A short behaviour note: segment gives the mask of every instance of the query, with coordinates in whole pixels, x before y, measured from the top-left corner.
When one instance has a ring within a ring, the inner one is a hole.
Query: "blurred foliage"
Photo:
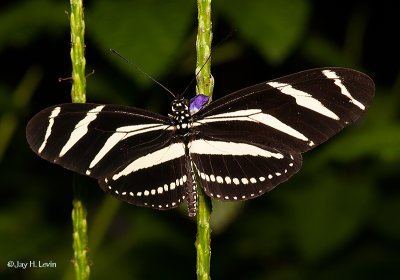
[[[185,0],[163,1],[156,0],[136,1],[114,0],[116,1],[98,0],[87,13],[87,26],[90,36],[100,49],[107,51],[111,48],[115,49],[122,54],[139,65],[143,65],[143,70],[157,77],[166,72],[170,66],[178,57],[180,48],[187,35],[191,30],[195,23],[193,19],[196,15],[196,6],[190,1]],[[123,61],[113,56],[107,55],[111,62],[116,64],[116,67],[121,67],[124,72],[132,74],[136,82],[153,85],[152,81],[139,72],[134,68]],[[121,38],[129,38],[126,40],[121,40]]]
[[[257,1],[238,1],[222,0],[214,2],[219,12],[221,12],[221,16],[231,23],[232,25],[236,25],[238,30],[245,40],[254,45],[259,51],[270,63],[277,64],[282,62],[290,53],[297,44],[305,31],[309,17],[310,7],[308,0],[279,0]],[[264,30],[265,36],[260,36],[260,30]]]
[[[290,180],[263,197],[243,203],[214,203],[211,270],[213,279],[398,279],[400,260],[400,192],[399,188],[400,170],[400,100],[399,43],[394,39],[398,22],[393,0],[371,1],[263,0],[241,1],[214,0],[213,20],[215,45],[234,29],[235,35],[214,50],[212,69],[215,79],[214,98],[256,83],[308,68],[326,66],[345,66],[364,71],[374,79],[377,88],[376,97],[370,109],[359,123],[345,130],[331,140],[305,155],[302,170]],[[39,159],[31,152],[25,140],[25,125],[32,115],[48,105],[69,101],[70,86],[68,82],[59,83],[57,78],[70,76],[68,16],[63,12],[69,8],[69,1],[43,0],[1,1],[0,8],[0,56],[2,63],[0,79],[0,206],[0,279],[72,279],[72,230],[70,217],[72,204],[72,173]],[[194,76],[195,62],[196,2],[183,0],[117,1],[95,0],[85,4],[87,71],[95,69],[96,73],[88,78],[88,101],[131,105],[167,113],[171,97],[119,58],[109,52],[110,47],[115,49],[175,92],[180,92]],[[185,207],[173,211],[161,212],[124,204],[104,195],[94,180],[83,178],[87,187],[89,231],[89,256],[93,264],[92,279],[193,279],[195,275],[195,223],[186,216]],[[57,268],[8,268],[6,264],[10,261],[54,261]]]

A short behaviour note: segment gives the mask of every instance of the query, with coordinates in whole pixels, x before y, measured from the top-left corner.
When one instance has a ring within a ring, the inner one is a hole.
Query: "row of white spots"
[[[323,70],[322,73],[329,79],[333,79],[335,84],[336,85],[341,89],[341,93],[347,97],[348,99],[349,97],[349,101],[354,104],[362,110],[365,110],[365,106],[354,98],[349,92],[340,79],[340,78],[334,71],[328,70]]]
[[[77,123],[68,140],[61,150],[59,154],[59,157],[61,157],[73,147],[81,138],[85,136],[88,131],[88,127],[90,123],[96,119],[98,114],[105,106],[106,105],[102,105],[94,108],[88,111],[86,115],[82,120]]]
[[[164,205],[160,204],[157,205],[153,204],[150,205],[146,202],[144,202],[144,205],[147,206],[151,206],[151,207],[160,209],[164,208],[175,207],[179,202],[179,204],[184,201],[185,197],[186,196],[182,196],[182,198],[179,198],[177,202],[171,202],[171,204],[168,203]]]
[[[52,111],[49,117],[49,122],[46,132],[44,140],[41,145],[38,151],[39,155],[42,152],[45,147],[47,143],[47,141],[50,136],[52,131],[52,127],[54,123],[54,118],[58,116],[61,110],[61,108],[59,107],[55,107]]]
[[[203,172],[199,171],[199,176],[204,180],[208,182],[216,182],[222,184],[222,183],[238,185],[241,183],[244,185],[248,185],[250,183],[254,184],[257,183],[257,179],[255,177],[247,178],[235,178],[237,177],[232,178],[228,176],[223,177],[218,175],[216,176],[212,174],[208,175]],[[280,172],[275,172],[274,175],[270,174],[266,177],[271,180],[274,176],[278,177],[283,174]],[[244,200],[249,199],[255,196],[255,193],[251,193],[248,198],[246,195],[241,195],[240,199]],[[232,199],[228,196],[224,196],[223,199],[228,200],[238,200],[239,198],[238,196],[232,196]],[[214,195],[214,193],[210,193],[210,196],[220,199],[222,196],[219,194]],[[263,182],[267,179],[261,175],[258,179],[259,182]],[[291,161],[288,165],[292,168],[295,164]],[[258,194],[262,194],[264,189],[258,190]],[[286,169],[282,172],[285,174],[289,171]],[[294,156],[290,155],[290,159],[294,160]],[[207,188],[203,186],[204,190],[207,191]],[[196,169],[199,170],[197,167],[196,165]]]
[[[293,88],[290,84],[275,82],[268,82],[267,84],[274,88],[278,89],[280,91],[284,94],[294,97],[298,105],[306,108],[316,112],[332,119],[336,120],[340,119],[336,114],[324,106],[319,100],[315,99],[312,95],[300,90]]]
[[[267,179],[265,177],[261,176],[256,179],[255,177],[247,178],[235,178],[237,177],[232,178],[228,176],[223,177],[218,175],[218,176],[213,175],[213,174],[209,175],[202,172],[199,172],[200,177],[204,180],[208,182],[216,182],[221,184],[225,183],[228,184],[240,185],[239,184],[247,185],[250,183],[254,184],[257,183],[257,179],[259,182],[263,182]],[[283,174],[279,172],[275,172],[273,176],[272,174],[267,175],[268,179],[272,179],[274,175],[278,177],[282,175]],[[285,174],[289,171],[285,168],[284,172]],[[288,165],[293,166],[293,162]]]
[[[232,199],[235,200],[241,199],[242,200],[251,199],[249,198],[255,197],[255,193],[251,193],[248,197],[246,195],[242,195],[241,197],[236,196],[232,196]],[[210,193],[210,196],[215,198],[220,199],[222,196],[219,194],[215,195],[212,193]],[[226,200],[230,200],[231,198],[228,196],[227,196],[222,197]],[[259,190],[258,192],[260,195],[263,191],[264,190]]]
[[[173,202],[170,204],[168,203],[164,205],[160,204],[157,205],[153,204],[150,205],[146,202],[144,202],[145,207],[146,206],[150,206],[154,208],[159,209],[174,207],[177,205],[177,202]],[[178,201],[179,204],[184,201],[185,197],[186,196],[182,196],[182,198],[179,198]]]
[[[213,122],[236,121],[248,121],[257,123],[265,125],[273,128],[291,136],[306,142],[309,141],[310,146],[314,145],[307,137],[298,131],[269,114],[263,113],[261,109],[245,109],[247,110],[242,110],[226,113],[210,116],[196,122],[193,126],[197,126]]]
[[[133,192],[121,192],[117,190],[113,190],[116,195],[128,196],[133,197],[145,197],[164,194],[162,193],[166,192],[171,191],[176,189],[177,187],[182,186],[187,182],[187,176],[185,175],[180,178],[168,184],[163,184],[165,185],[153,189],[141,191],[135,193]],[[177,203],[181,203],[181,199],[177,199],[179,200],[176,202],[172,202],[171,205],[173,208]],[[163,208],[162,204],[156,207],[153,203],[151,206],[156,208]],[[106,178],[104,179],[105,183],[108,183],[108,179]],[[109,186],[108,187],[108,188],[111,192],[112,188],[113,187]],[[166,204],[165,207],[168,208],[170,204]],[[144,205],[148,206],[148,202],[145,202]],[[185,198],[185,196],[182,196],[182,202]]]

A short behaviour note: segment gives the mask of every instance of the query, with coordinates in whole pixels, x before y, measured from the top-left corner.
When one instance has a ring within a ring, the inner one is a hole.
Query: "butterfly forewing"
[[[168,118],[147,111],[121,106],[90,104],[62,104],[45,109],[39,113],[28,123],[26,131],[28,142],[33,150],[40,156],[45,159],[82,174],[97,178],[105,176],[134,159],[166,145],[171,140],[173,133]]]
[[[368,76],[354,70],[338,68],[325,68],[305,71],[243,89],[219,99],[213,102],[194,116],[194,125],[197,129],[200,137],[205,136],[222,141],[246,141],[286,151],[304,152],[325,141],[346,126],[356,121],[369,106],[374,95],[374,84]]]

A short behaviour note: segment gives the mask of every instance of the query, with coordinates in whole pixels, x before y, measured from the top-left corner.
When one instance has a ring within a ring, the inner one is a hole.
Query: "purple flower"
[[[199,111],[201,109],[207,104],[209,100],[209,96],[208,96],[200,94],[190,99],[190,104],[189,111],[191,115],[193,115]]]

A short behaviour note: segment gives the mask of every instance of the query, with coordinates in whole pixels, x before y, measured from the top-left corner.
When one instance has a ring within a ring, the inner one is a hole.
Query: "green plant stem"
[[[197,82],[196,90],[196,94],[201,94],[209,96],[211,101],[212,94],[214,85],[214,79],[211,74],[211,60],[210,56],[211,52],[212,32],[211,13],[211,0],[198,0],[198,31],[196,45],[197,57],[196,70],[196,74],[202,69],[200,73],[196,76]]]
[[[85,280],[89,279],[90,273],[90,266],[88,265],[87,256],[88,241],[87,234],[87,212],[86,207],[82,199],[82,195],[83,187],[80,183],[79,177],[74,174],[74,180],[73,184],[74,194],[72,216],[73,228],[73,232],[74,266],[75,273],[78,280]]]
[[[212,32],[211,15],[211,0],[198,0],[198,32],[196,44],[197,57],[196,74],[199,73],[196,77],[197,81],[196,94],[201,94],[209,96],[211,101],[214,83],[214,79],[211,74],[211,61],[210,57],[211,51]],[[197,236],[195,244],[197,252],[197,279],[206,280],[210,279],[211,242],[210,232],[211,202],[209,197],[205,195],[198,182],[197,187],[199,196],[198,201],[197,226]]]
[[[197,252],[197,279],[206,280],[210,279],[210,268],[211,252],[211,248],[210,241],[211,243],[210,235],[211,231],[210,226],[211,208],[212,209],[210,200],[204,193],[202,189],[198,184],[199,201],[198,199],[199,208],[197,215],[197,236],[195,244]]]
[[[73,84],[71,92],[72,102],[75,103],[86,103],[86,81],[85,70],[86,62],[84,54],[85,54],[84,36],[85,30],[85,24],[83,15],[83,11],[82,0],[71,0],[71,12],[70,16],[71,38],[71,59],[73,68],[72,72]]]
[[[84,56],[85,50],[84,39],[85,25],[83,15],[83,7],[82,0],[71,0],[70,26],[71,28],[71,49],[72,73],[73,83],[71,93],[72,103],[85,103],[86,99],[86,80],[85,71],[86,61]],[[90,273],[90,269],[87,258],[88,239],[87,234],[87,211],[84,203],[82,199],[83,186],[81,185],[78,177],[74,175],[74,181],[73,186],[74,194],[72,215],[73,231],[74,268],[75,269],[76,279],[81,280],[89,279]]]

